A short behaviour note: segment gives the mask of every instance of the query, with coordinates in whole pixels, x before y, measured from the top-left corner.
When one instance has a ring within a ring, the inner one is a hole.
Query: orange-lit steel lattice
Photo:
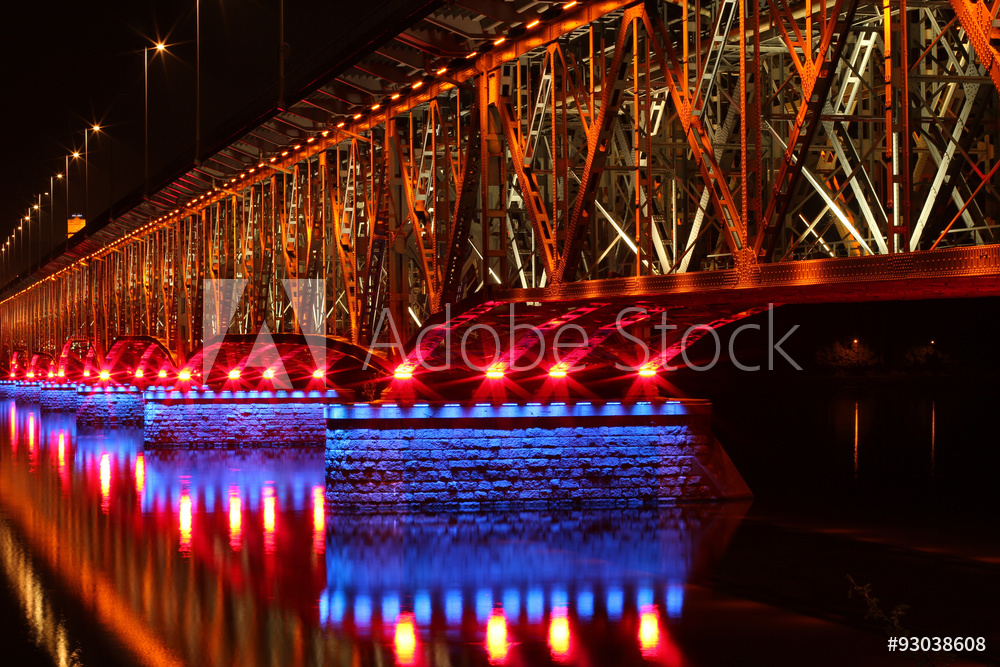
[[[213,277],[248,280],[233,332],[297,332],[282,280],[319,277],[327,281],[327,331],[356,344],[370,343],[383,309],[389,309],[404,338],[445,305],[484,291],[530,301],[609,293],[677,294],[708,289],[771,287],[973,275],[990,277],[993,292],[1000,268],[995,251],[979,248],[997,242],[998,63],[996,19],[1000,2],[869,0],[733,0],[631,3],[618,0],[556,3],[463,0],[409,15],[408,23],[336,77],[210,156],[180,179],[107,226],[109,238],[39,269],[0,305],[0,344],[7,357],[16,349],[58,356],[67,340],[85,338],[108,350],[120,336],[151,336],[182,360],[201,342],[200,281]]]

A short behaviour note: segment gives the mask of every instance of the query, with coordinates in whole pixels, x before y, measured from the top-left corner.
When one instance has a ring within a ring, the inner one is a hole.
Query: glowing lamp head
[[[231,380],[236,380],[240,378],[240,371],[237,369],[231,369],[228,374],[228,378]]]
[[[144,375],[144,371],[141,369],[136,369],[135,373],[134,374],[136,378],[142,378]]]
[[[99,376],[100,380],[105,381],[109,380],[110,378],[110,372],[105,369],[100,371]]]
[[[190,370],[186,369],[182,369],[178,375],[178,379],[185,382],[191,380],[191,375]]]
[[[558,365],[551,368],[548,373],[551,378],[564,378],[568,375],[567,371],[563,366]]]
[[[489,379],[502,379],[504,376],[504,369],[499,366],[493,366],[487,370],[485,376]]]
[[[412,371],[409,367],[405,366],[400,366],[395,369],[394,374],[394,378],[398,380],[410,380],[412,377]]]
[[[312,376],[314,379],[319,379],[324,377],[324,371],[320,369],[317,369],[313,371]]]
[[[647,378],[656,376],[657,372],[656,367],[647,366],[640,369],[638,373],[640,377],[647,377]]]
[[[85,369],[83,372],[83,376],[85,377],[89,377],[91,374],[89,369]]]
[[[162,369],[160,371],[159,369],[158,376],[160,378],[165,378],[167,374],[166,371],[167,370]]]
[[[27,377],[30,378],[34,378],[35,374],[32,370],[27,373]]]
[[[55,375],[53,371],[49,371],[47,375],[48,378],[53,378]]]
[[[274,370],[269,368],[270,369],[266,369],[263,373],[263,378],[266,379],[273,379],[274,375]]]
[[[65,370],[61,368],[60,368],[57,373],[58,377],[64,377],[65,375]]]

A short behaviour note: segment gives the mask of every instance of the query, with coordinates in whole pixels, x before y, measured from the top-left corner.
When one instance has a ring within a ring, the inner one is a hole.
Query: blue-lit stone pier
[[[183,392],[159,388],[144,392],[144,440],[147,447],[178,447],[211,448],[307,446],[322,447],[326,440],[324,408],[339,397],[337,391],[217,391],[201,388]]]
[[[326,408],[327,437],[326,458],[327,499],[336,505],[361,510],[416,508],[435,510],[472,510],[485,507],[538,508],[565,506],[616,507],[686,500],[724,500],[750,497],[749,489],[710,430],[710,403],[696,400],[660,400],[629,403],[610,401],[541,404],[461,405],[333,404]]]

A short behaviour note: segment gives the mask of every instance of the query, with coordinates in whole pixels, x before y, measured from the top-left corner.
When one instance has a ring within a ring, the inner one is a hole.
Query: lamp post
[[[21,233],[20,246],[21,250],[20,255],[19,269],[18,274],[23,270],[23,267],[27,266],[26,260],[25,249],[25,240],[24,223],[22,222],[18,227],[16,231],[20,231]]]
[[[34,208],[37,212],[38,220],[38,230],[36,233],[37,240],[36,242],[38,255],[37,260],[40,264],[41,254],[42,239],[41,237],[43,232],[42,215],[42,209],[41,205],[42,195],[40,192],[37,196],[37,202],[34,206]]]
[[[45,194],[49,197],[50,207],[50,231],[49,253],[50,257],[54,248],[54,219],[55,215],[54,200],[54,186],[55,176],[50,174],[50,190]]]
[[[90,128],[86,129],[84,132],[85,144],[84,151],[85,173],[85,216],[87,223],[90,220],[89,211],[89,134],[92,130],[95,133],[100,132],[101,128],[99,124],[95,124]]]
[[[195,165],[200,164],[200,64],[200,0],[196,0],[196,106],[196,115],[195,132],[196,136],[195,149]]]
[[[154,48],[156,52],[162,52],[166,48],[165,44],[158,42],[152,47],[146,47],[143,51],[144,55],[144,191],[144,196],[148,196],[149,168],[149,139],[148,132],[149,128],[148,75],[149,51]]]
[[[68,201],[68,171],[56,174],[56,179],[62,180],[65,174],[66,181],[65,179],[66,198],[67,204],[65,216],[67,220],[69,216]],[[55,243],[57,238],[55,231],[55,222],[54,224],[55,212],[54,203],[53,204],[53,216],[52,231],[53,243]],[[54,190],[52,192],[54,202]]]

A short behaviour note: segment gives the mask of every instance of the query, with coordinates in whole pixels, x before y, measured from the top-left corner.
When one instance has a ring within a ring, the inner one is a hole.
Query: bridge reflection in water
[[[35,600],[44,598],[45,586],[34,580],[51,576],[80,599],[80,616],[95,620],[130,656],[145,664],[512,664],[607,660],[597,655],[613,646],[623,663],[652,659],[659,664],[684,664],[670,631],[684,612],[685,584],[720,553],[740,519],[740,510],[701,506],[606,511],[448,515],[333,515],[322,503],[324,464],[321,450],[142,450],[141,432],[78,433],[71,417],[38,413],[37,408],[6,402],[0,412],[0,500],[5,518],[0,526],[4,571]],[[56,662],[64,663],[74,641],[47,600],[42,606],[22,602],[41,610],[29,619]]]

